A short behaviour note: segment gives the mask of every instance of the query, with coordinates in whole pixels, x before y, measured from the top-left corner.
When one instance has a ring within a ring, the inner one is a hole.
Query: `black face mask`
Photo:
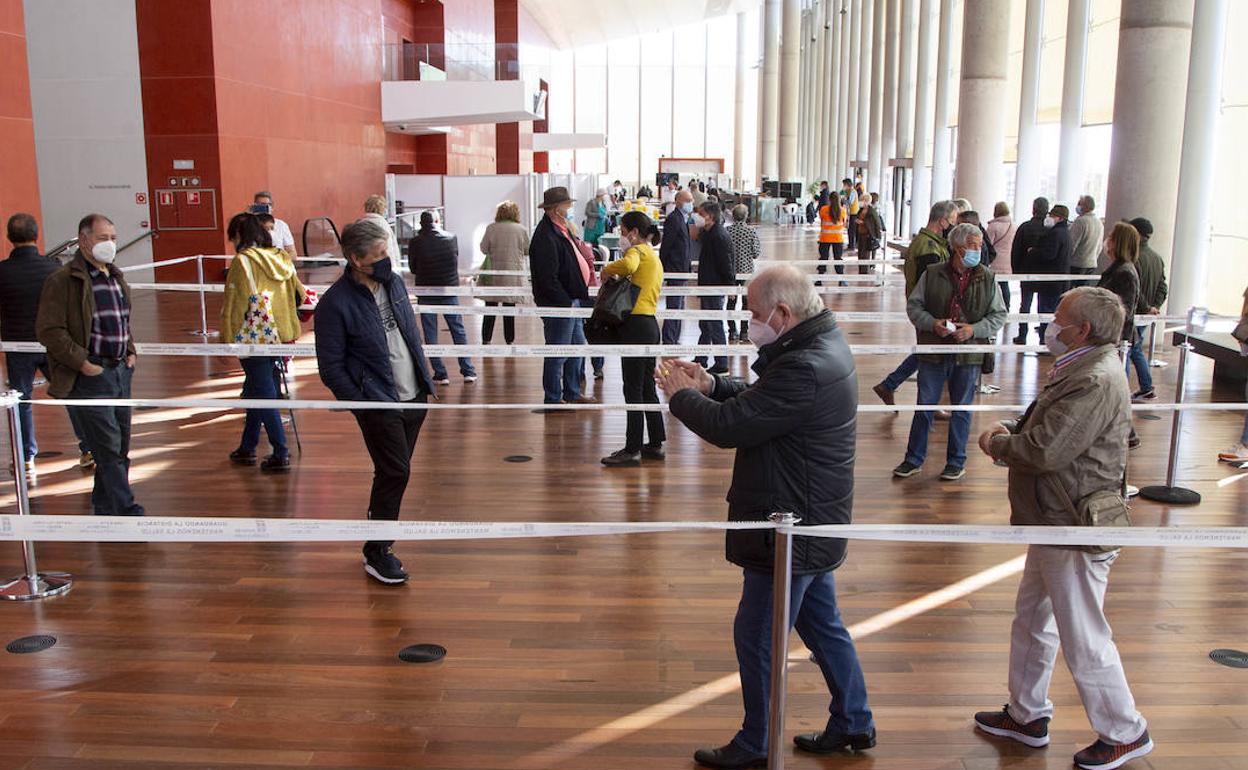
[[[393,273],[392,262],[389,256],[371,265],[371,277],[376,281],[383,284],[388,282]]]
[[[953,229],[954,225],[947,225],[941,230],[942,237],[947,238],[952,229]]]

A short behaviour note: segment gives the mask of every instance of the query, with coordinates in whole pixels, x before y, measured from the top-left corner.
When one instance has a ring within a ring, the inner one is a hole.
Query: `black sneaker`
[[[974,720],[977,727],[984,732],[996,736],[1009,738],[1034,748],[1046,747],[1050,741],[1048,728],[1049,718],[1041,718],[1025,724],[1018,722],[1008,713],[1008,704],[1001,711],[989,712],[979,712],[974,715]]]
[[[401,562],[393,553],[390,547],[366,546],[364,550],[364,568],[366,573],[380,582],[390,585],[402,584],[408,580],[408,573],[404,570]]]
[[[1147,730],[1137,740],[1128,744],[1116,745],[1106,743],[1099,738],[1095,743],[1074,755],[1074,763],[1085,770],[1113,770],[1136,758],[1146,755],[1153,750],[1154,746]]]
[[[876,732],[873,727],[868,733],[848,735],[831,733],[827,731],[795,735],[794,744],[800,749],[807,752],[817,754],[826,754],[837,753],[848,750],[853,751],[860,751],[874,747],[876,743]]]
[[[641,452],[642,458],[654,460],[664,460],[666,455],[663,445],[660,443],[658,444],[649,444],[642,447]]]
[[[961,479],[966,473],[965,468],[951,464],[947,464],[939,476],[940,481],[955,481]]]
[[[1145,389],[1142,389],[1133,394],[1132,399],[1134,401],[1156,400],[1157,396],[1154,388],[1149,388]]]
[[[249,452],[239,449],[237,449],[229,454],[229,458],[232,463],[240,465],[253,466],[256,464],[256,453],[253,451]]]
[[[290,471],[291,467],[291,463],[288,455],[280,456],[273,454],[265,457],[260,464],[260,471],[268,473],[282,473]]]
[[[621,449],[601,459],[601,463],[609,467],[635,467],[640,465],[641,452],[630,452],[625,449]]]
[[[907,462],[903,462],[895,468],[892,473],[895,478],[908,478],[915,475],[920,472],[920,467]]]

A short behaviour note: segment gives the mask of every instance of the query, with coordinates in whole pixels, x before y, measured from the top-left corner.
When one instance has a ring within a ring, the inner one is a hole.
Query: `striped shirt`
[[[1054,379],[1062,369],[1097,348],[1094,346],[1086,345],[1069,352],[1063,355],[1056,360],[1049,374],[1049,380]]]
[[[120,285],[110,272],[96,270],[94,266],[88,265],[96,308],[92,319],[88,353],[103,359],[119,360],[126,357],[130,334],[130,309]]]

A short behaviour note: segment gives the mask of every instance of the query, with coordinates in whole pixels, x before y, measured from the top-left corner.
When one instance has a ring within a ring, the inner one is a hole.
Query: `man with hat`
[[[1033,273],[1056,275],[1070,274],[1073,245],[1069,227],[1069,208],[1062,203],[1053,206],[1043,223],[1044,231],[1035,247],[1031,248],[1027,256],[1027,263]],[[1054,313],[1062,295],[1069,287],[1068,282],[1056,281],[1036,282],[1036,290],[1039,314]],[[1040,340],[1044,339],[1047,324],[1042,322],[1039,326]]]
[[[571,230],[574,206],[566,187],[554,187],[545,191],[541,206],[545,214],[536,226],[530,242],[529,258],[532,288],[535,304],[539,307],[579,307],[589,304],[588,285],[590,281],[589,266],[579,258]],[[543,373],[544,404],[594,403],[596,399],[582,395],[580,382],[583,369],[583,357],[549,357],[544,360]],[[542,319],[546,345],[586,344],[581,318],[556,317]]]
[[[1139,303],[1135,312],[1158,315],[1168,296],[1168,289],[1163,258],[1149,245],[1154,230],[1151,221],[1141,216],[1128,221],[1140,236],[1140,250],[1135,264],[1140,281]],[[1148,361],[1143,348],[1144,327],[1137,326],[1137,343],[1132,346],[1130,360],[1136,371],[1140,389],[1133,395],[1133,400],[1152,400],[1156,398]]]

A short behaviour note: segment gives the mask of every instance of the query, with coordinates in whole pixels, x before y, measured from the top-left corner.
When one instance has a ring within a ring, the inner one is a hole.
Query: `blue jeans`
[[[727,343],[723,319],[699,320],[700,335],[698,341],[698,345],[723,345]],[[716,296],[703,296],[699,298],[701,310],[716,310],[721,311],[725,309],[726,297],[722,295]],[[717,355],[714,359],[714,367],[727,368],[728,364],[728,359],[726,355]],[[694,362],[704,363],[708,357],[704,356],[695,357]]]
[[[22,399],[28,400],[32,399],[34,379],[37,372],[42,372],[46,380],[50,376],[45,353],[32,353],[8,352],[6,356],[9,386],[21,394]],[[29,460],[38,454],[38,450],[32,404],[22,403],[18,405],[19,421],[22,437],[24,459]],[[81,427],[74,412],[67,410],[74,433],[78,440],[80,453],[88,451],[83,436]]]
[[[898,367],[883,380],[881,384],[891,391],[895,391],[918,370],[918,357],[914,354],[909,354],[901,363]]]
[[[682,330],[682,323],[681,319],[668,318],[663,321],[661,331],[661,343],[667,345],[674,345],[679,344]],[[679,309],[684,309],[686,305],[686,296],[669,296],[665,298],[666,308],[670,310]],[[672,286],[683,285],[684,281],[673,281],[666,282]]]
[[[1145,327],[1137,325],[1136,330],[1137,342],[1131,346],[1128,362],[1128,379],[1130,367],[1134,366],[1141,390],[1152,390],[1153,384],[1150,367],[1144,348]]]
[[[92,495],[93,512],[98,515],[144,515],[144,508],[135,502],[128,476],[130,465],[129,455],[132,411],[131,407],[93,406],[89,407],[68,407],[81,426],[88,450],[93,454],[96,465]],[[79,374],[69,395],[70,399],[130,399],[133,370],[122,364],[105,370],[94,378]]]
[[[273,450],[273,454],[279,457],[289,456],[286,440],[279,409],[247,409],[244,426],[238,449],[248,453],[254,453],[258,445],[262,424]],[[241,397],[249,399],[276,399],[280,397],[278,386],[277,358],[265,356],[254,356],[240,359],[245,375]]]
[[[951,405],[964,405],[972,402],[980,370],[980,365],[956,365],[954,355],[943,356],[941,363],[930,363],[920,360],[918,366],[918,405],[937,405],[947,382]],[[946,461],[950,466],[964,467],[966,460],[966,447],[971,421],[971,413],[966,411],[953,411],[950,417]],[[917,411],[913,418],[906,454],[905,461],[915,466],[921,466],[926,458],[928,439],[934,418],[934,411]]]
[[[572,401],[581,396],[580,381],[584,365],[584,357],[546,357],[543,364],[543,379],[544,403],[555,404],[565,400]],[[543,318],[544,342],[548,345],[586,344],[582,318],[558,318]],[[579,301],[574,301],[573,307],[580,306]]]
[[[443,314],[449,329],[453,344],[460,345],[468,344],[461,314]],[[422,313],[420,319],[425,343],[433,345],[438,343],[437,314]],[[454,296],[444,297],[421,297],[420,305],[435,305],[458,306],[458,297]],[[447,379],[447,371],[440,358],[428,357],[436,379]],[[476,375],[470,358],[460,357],[458,361],[461,374],[466,377]]]
[[[792,576],[789,627],[795,626],[801,639],[814,656],[823,674],[831,696],[827,730],[835,734],[862,734],[872,730],[873,720],[868,704],[865,681],[853,641],[843,623],[837,607],[833,572]],[[772,573],[745,569],[743,590],[734,625],[734,642],[739,665],[745,713],[743,724],[733,741],[746,751],[761,755],[767,753],[773,585]]]

